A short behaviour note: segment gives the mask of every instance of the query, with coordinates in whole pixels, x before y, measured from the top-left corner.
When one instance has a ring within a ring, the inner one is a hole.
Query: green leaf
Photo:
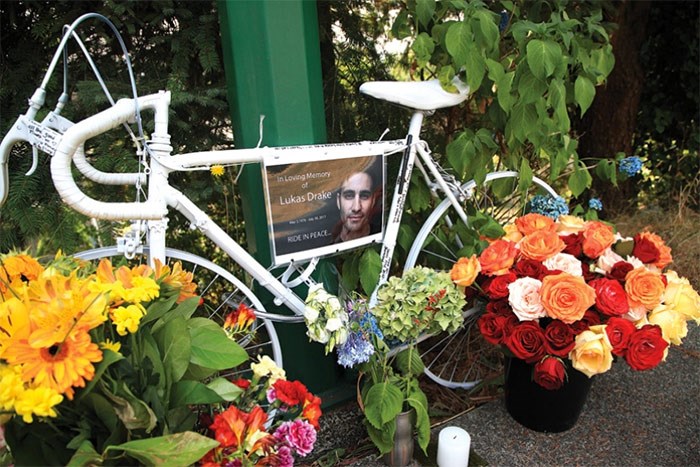
[[[169,385],[179,381],[186,371],[190,361],[191,347],[190,337],[187,331],[186,319],[179,317],[170,321],[157,332],[154,336],[161,354],[164,368]]]
[[[355,254],[343,256],[341,280],[342,285],[345,290],[355,290],[360,277],[358,263],[359,265],[359,256]]]
[[[367,295],[371,294],[374,290],[378,282],[379,275],[381,270],[381,256],[373,248],[367,248],[360,258],[359,263],[360,284]]]
[[[411,28],[409,22],[409,15],[408,10],[402,9],[397,16],[393,23],[391,28],[391,32],[393,37],[400,40],[410,36],[411,34]]]
[[[95,374],[91,381],[86,385],[85,389],[81,390],[77,399],[79,401],[91,393],[95,385],[100,379],[109,366],[118,361],[124,358],[120,353],[116,353],[106,348],[103,352],[103,359],[98,364],[95,370]]]
[[[402,410],[403,400],[403,394],[397,387],[390,383],[380,382],[371,386],[364,399],[365,411],[365,418],[376,428],[380,428],[388,422],[393,420]]]
[[[177,299],[177,295],[173,295],[167,299],[159,299],[152,303],[147,307],[147,312],[140,322],[140,326],[143,326],[148,323],[155,321],[168,313],[172,308]]]
[[[237,400],[243,392],[243,389],[226,379],[227,378],[219,377],[213,380],[207,384],[207,387],[216,392],[220,397],[229,402]]]
[[[574,92],[575,100],[578,104],[581,110],[581,115],[585,114],[592,103],[595,96],[595,88],[592,82],[587,77],[579,75],[576,79],[574,87]]]
[[[416,38],[413,43],[411,47],[415,54],[419,64],[424,65],[429,61],[432,55],[435,48],[435,44],[431,36],[424,32],[421,32]]]
[[[400,372],[405,375],[409,374],[414,376],[422,374],[425,367],[418,351],[414,346],[409,346],[409,347],[400,352],[396,356],[396,365]]]
[[[523,158],[521,164],[519,172],[518,185],[518,190],[523,194],[532,183],[533,177],[533,173],[531,168],[527,159]]]
[[[194,432],[188,431],[164,436],[132,441],[114,446],[110,446],[105,449],[105,454],[114,451],[121,451],[134,458],[145,465],[191,465],[198,461],[209,451],[219,445],[217,441]]]
[[[112,432],[116,431],[116,428],[119,421],[113,405],[102,395],[95,392],[88,395],[85,399],[81,401],[83,406],[89,408],[97,417],[100,421],[108,430]]]
[[[470,130],[465,130],[460,135],[447,145],[446,150],[446,156],[448,161],[455,171],[458,178],[463,178],[466,172],[469,162],[473,159],[475,151],[472,140],[474,135]]]
[[[422,26],[427,27],[431,21],[434,11],[435,13],[436,4],[435,0],[417,0],[416,5],[416,14],[419,22]]]
[[[527,61],[528,65],[533,74],[538,78],[542,80],[552,75],[557,67],[563,60],[561,49],[557,43],[552,41],[547,40],[533,39],[526,45]]]
[[[425,454],[430,440],[430,421],[428,411],[428,405],[426,396],[420,388],[417,381],[413,380],[409,386],[409,394],[407,400],[408,405],[415,410],[415,423],[417,434],[417,439],[420,447]]]
[[[595,171],[597,176],[603,180],[611,182],[615,186],[617,186],[617,173],[616,164],[614,160],[604,159],[599,161],[596,167]]]
[[[221,327],[211,320],[204,318],[194,318],[188,321],[188,326],[191,338],[191,363],[207,368],[218,370],[222,370],[236,367],[247,360],[248,356],[245,350],[239,345],[227,336]]]
[[[578,164],[576,168],[570,176],[568,180],[568,185],[574,197],[577,197],[591,185],[592,179],[586,167]]]
[[[445,44],[448,52],[455,63],[456,67],[460,67],[465,65],[467,61],[469,52],[468,44],[472,42],[472,34],[470,26],[464,22],[457,22],[452,24],[451,24],[447,31],[445,39]]]
[[[498,26],[494,20],[494,16],[488,10],[480,9],[474,13],[473,19],[477,24],[473,28],[477,41],[481,47],[487,50],[497,50],[498,46],[499,36],[500,36]]]
[[[67,464],[67,467],[92,466],[97,465],[102,465],[103,460],[99,453],[95,449],[91,441],[85,440],[80,445]]]
[[[153,411],[145,402],[134,395],[123,381],[119,386],[118,390],[118,394],[114,394],[108,390],[102,385],[102,391],[105,396],[112,401],[114,407],[117,415],[127,429],[132,430],[143,429],[149,434],[155,427],[157,422],[157,418]]]
[[[170,406],[173,407],[202,404],[211,404],[223,402],[222,397],[202,383],[197,381],[186,380],[177,382],[172,386],[170,400]]]
[[[515,138],[522,143],[526,141],[532,132],[537,130],[538,115],[534,104],[516,104],[512,110],[509,125],[512,133]]]
[[[549,102],[554,111],[554,115],[559,123],[559,130],[563,133],[568,133],[570,128],[570,121],[566,105],[566,89],[562,80],[557,78],[551,80],[549,88]]]
[[[393,421],[386,424],[380,428],[373,427],[365,418],[364,423],[365,427],[370,438],[381,454],[388,453],[393,448],[396,425]]]

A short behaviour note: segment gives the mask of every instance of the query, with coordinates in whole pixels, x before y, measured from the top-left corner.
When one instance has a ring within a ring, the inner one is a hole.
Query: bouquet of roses
[[[239,379],[234,382],[239,392],[233,399],[233,404],[224,410],[215,413],[212,421],[209,416],[204,417],[213,438],[219,442],[219,446],[211,450],[201,461],[202,466],[229,465],[249,466],[256,465],[272,465],[285,467],[294,465],[294,456],[305,457],[313,450],[319,425],[321,399],[309,392],[300,381],[287,381],[284,370],[280,368],[266,355],[251,364],[252,377],[248,379]]]
[[[694,320],[700,325],[700,297],[686,279],[666,268],[672,261],[671,250],[658,235],[650,232],[639,233],[631,238],[623,237],[608,224],[565,215],[556,220],[531,212],[505,227],[503,237],[494,240],[478,255],[460,259],[452,271],[453,278],[461,278],[461,283],[487,300],[486,311],[478,320],[479,330],[488,342],[502,346],[515,357],[534,365],[534,381],[547,389],[558,389],[566,379],[565,360],[569,359],[572,367],[590,377],[610,370],[615,356],[624,359],[634,370],[649,370],[665,359],[670,344],[680,345],[687,332],[687,320]]]

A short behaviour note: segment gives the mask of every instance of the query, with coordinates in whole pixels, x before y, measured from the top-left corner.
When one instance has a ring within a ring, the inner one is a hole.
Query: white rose
[[[326,330],[330,332],[332,332],[336,331],[342,327],[343,323],[341,319],[336,317],[329,319],[326,324]]]
[[[550,270],[558,270],[572,275],[581,277],[583,275],[581,262],[577,258],[572,255],[564,253],[558,253],[542,262],[544,263],[542,264]]]
[[[312,324],[313,323],[318,319],[319,315],[319,311],[315,308],[309,307],[311,306],[306,306],[304,310],[303,315],[308,324]]]
[[[605,273],[609,273],[615,264],[621,261],[625,261],[624,258],[613,251],[612,248],[607,248],[603,253],[597,260],[597,267]]]
[[[509,294],[508,300],[514,312],[520,321],[536,320],[541,317],[546,317],[546,312],[541,304],[540,291],[542,284],[539,280],[529,277],[523,277],[516,280],[508,285]]]

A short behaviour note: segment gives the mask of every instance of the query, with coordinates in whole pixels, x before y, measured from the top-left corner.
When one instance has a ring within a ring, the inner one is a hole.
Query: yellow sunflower
[[[97,344],[92,342],[87,331],[77,331],[70,334],[64,341],[45,346],[31,346],[27,339],[11,339],[3,354],[7,362],[14,365],[22,365],[22,377],[25,382],[33,381],[34,385],[49,387],[60,393],[65,395],[72,400],[74,394],[73,387],[84,387],[86,381],[92,380],[95,370],[93,364],[102,360],[103,355]]]

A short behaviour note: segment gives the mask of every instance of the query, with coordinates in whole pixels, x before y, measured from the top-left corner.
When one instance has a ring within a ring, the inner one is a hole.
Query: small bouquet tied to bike
[[[448,272],[418,266],[404,272],[401,277],[392,277],[378,289],[376,304],[370,309],[368,299],[354,295],[343,301],[326,291],[321,283],[311,287],[306,300],[305,319],[310,339],[325,344],[326,353],[336,350],[339,364],[359,370],[358,387],[358,401],[363,411],[365,426],[372,441],[382,454],[391,451],[394,441],[396,418],[403,412],[412,411],[412,424],[417,433],[417,441],[424,452],[427,448],[430,436],[430,424],[427,399],[419,384],[418,376],[422,374],[424,366],[417,348],[417,341],[421,336],[442,332],[455,332],[463,323],[464,289],[455,285]]]
[[[567,381],[567,366],[590,377],[609,371],[615,359],[624,360],[633,370],[650,370],[666,359],[669,345],[680,345],[688,330],[687,322],[692,320],[700,325],[700,297],[689,281],[666,267],[672,262],[671,250],[661,237],[651,232],[642,232],[627,238],[608,223],[564,214],[555,219],[536,213],[529,213],[505,226],[503,236],[491,240],[481,253],[459,259],[453,271],[461,270],[469,293],[487,302],[485,311],[478,321],[479,330],[487,342],[502,347],[506,354],[531,364],[534,382],[547,389],[556,390]]]
[[[0,458],[21,465],[190,464],[236,458],[240,465],[252,465],[249,458],[264,454],[278,456],[280,465],[292,465],[294,454],[302,454],[311,447],[314,427],[304,430],[306,442],[296,450],[296,435],[284,436],[285,425],[290,433],[296,416],[317,425],[321,402],[296,382],[282,382],[284,374],[267,360],[254,362],[250,386],[261,392],[267,412],[283,413],[287,418],[271,424],[265,412],[250,402],[249,393],[240,380],[232,381],[223,375],[238,369],[249,357],[235,339],[248,330],[255,317],[244,305],[230,315],[223,326],[204,315],[192,273],[183,270],[178,262],[170,266],[114,266],[107,258],[95,265],[61,254],[45,264],[24,253],[0,254],[0,424],[6,445]],[[265,390],[276,392],[275,398],[265,394]],[[230,446],[245,443],[240,450]]]

